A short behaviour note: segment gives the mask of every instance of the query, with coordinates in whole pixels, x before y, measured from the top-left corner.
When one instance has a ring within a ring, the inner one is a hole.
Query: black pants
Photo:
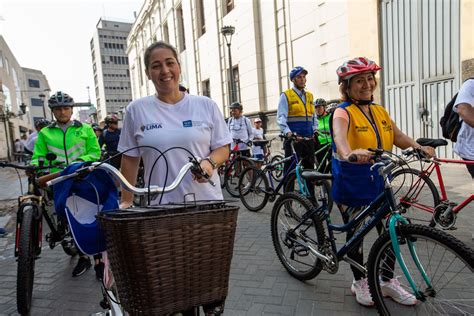
[[[120,170],[121,160],[122,155],[119,155],[107,161],[107,163],[108,163],[113,166],[117,169]],[[108,159],[118,153],[119,152],[114,152],[108,153],[108,151],[105,155],[104,160]]]
[[[326,170],[328,166],[328,162],[329,162],[332,156],[331,155],[332,146],[325,144],[316,147],[316,151],[326,146],[328,146],[323,150],[319,151],[321,152],[316,153],[316,157],[318,162],[318,171],[322,173],[331,173],[331,170]],[[324,159],[325,155],[329,152],[326,159]]]
[[[385,254],[383,261],[385,262],[384,266],[388,269],[383,269],[381,277],[383,281],[387,281],[393,278],[393,270],[395,263],[395,256],[393,255],[393,251],[389,252],[391,253]],[[363,243],[363,239],[358,243],[347,253],[347,257],[353,260],[364,267]],[[343,205],[338,205],[344,222],[346,224],[351,220],[357,216],[365,207],[349,208]],[[355,267],[351,265],[351,269],[353,273],[354,279],[357,281],[367,276],[364,273]],[[364,221],[347,232],[346,238],[346,242],[350,240],[358,229],[364,224]],[[381,222],[376,225],[377,231],[379,235],[383,233],[385,229],[383,223]]]
[[[297,142],[293,142],[293,144],[295,151],[298,156],[302,161],[302,165],[304,169],[314,169],[314,165],[315,161],[314,157],[315,149],[315,143],[312,139],[310,140],[305,140]],[[289,140],[285,140],[284,145],[285,157],[290,157],[293,153],[291,147],[291,143]],[[310,183],[306,183],[311,197],[314,197],[314,187]],[[284,175],[290,168],[293,160],[285,162],[284,167]],[[294,167],[297,165],[293,165],[293,169]]]

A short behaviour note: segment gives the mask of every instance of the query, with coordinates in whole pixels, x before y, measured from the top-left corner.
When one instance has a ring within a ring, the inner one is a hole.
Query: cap
[[[263,121],[259,118],[255,118],[254,121],[254,123],[261,122]]]

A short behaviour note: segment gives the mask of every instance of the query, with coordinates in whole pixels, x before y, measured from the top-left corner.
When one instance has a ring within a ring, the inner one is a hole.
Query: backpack
[[[456,112],[454,112],[454,105],[457,99],[458,93],[456,93],[452,99],[448,103],[445,107],[444,113],[440,120],[441,130],[442,128],[442,136],[447,139],[451,140],[453,142],[457,142],[457,136],[461,127],[463,121],[460,118],[459,114]],[[474,78],[468,78],[467,80]]]
[[[462,123],[458,113],[454,112],[454,105],[458,94],[457,92],[454,96],[445,107],[444,114],[441,118],[440,121],[441,128],[443,137],[452,141],[453,142],[457,142],[457,136],[461,127]]]

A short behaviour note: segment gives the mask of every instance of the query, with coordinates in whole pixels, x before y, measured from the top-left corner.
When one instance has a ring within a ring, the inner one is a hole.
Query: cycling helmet
[[[242,110],[243,108],[242,104],[238,102],[235,102],[231,104],[229,108],[232,109],[238,109]]]
[[[369,72],[375,73],[382,68],[375,63],[375,62],[364,57],[358,57],[345,62],[337,69],[338,81],[339,85],[343,80],[350,80],[354,76],[358,74]]]
[[[52,109],[56,107],[70,107],[74,106],[74,101],[72,97],[71,97],[67,94],[60,91],[59,91],[52,95],[48,101],[48,106]]]
[[[339,105],[340,104],[336,102],[332,102],[334,103],[330,103],[326,108],[326,111],[329,113],[333,113]]]
[[[327,104],[325,99],[321,98],[319,98],[315,100],[314,103],[315,107],[320,106],[326,107]]]
[[[119,120],[117,115],[113,114],[106,116],[105,120],[105,124],[111,124],[109,123],[116,124],[117,124]]]
[[[40,129],[49,125],[50,123],[51,122],[45,119],[40,119],[36,121],[35,121],[34,125],[36,129]]]
[[[306,74],[309,72],[307,70],[300,66],[296,66],[296,67],[292,69],[289,75],[291,81],[297,76],[303,72]]]

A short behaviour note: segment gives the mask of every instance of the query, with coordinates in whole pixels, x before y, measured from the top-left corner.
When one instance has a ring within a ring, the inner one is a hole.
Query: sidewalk
[[[229,291],[224,315],[377,315],[375,308],[364,308],[357,304],[349,288],[352,280],[352,274],[347,263],[341,262],[339,272],[334,275],[323,272],[316,278],[307,282],[301,282],[291,277],[284,269],[277,258],[273,246],[270,233],[270,218],[272,203],[256,214],[240,207],[230,279]],[[101,310],[99,303],[101,299],[100,289],[92,269],[79,278],[71,278],[71,272],[78,258],[71,259],[58,248],[51,250],[44,245],[42,256],[36,263],[36,271],[33,298],[33,315],[88,315]],[[0,315],[16,315],[16,263],[12,255],[13,237],[10,230],[8,238],[0,238]],[[464,166],[443,166],[443,173],[449,197],[457,201],[473,192],[473,184]],[[474,222],[474,203],[461,212],[457,222],[457,230],[450,232],[474,249],[474,242],[471,235]],[[369,234],[365,252],[366,256],[374,236]],[[340,222],[340,218],[335,213],[333,222]],[[4,175],[0,172],[0,183],[4,183]],[[338,240],[343,240],[342,235],[337,235]]]

